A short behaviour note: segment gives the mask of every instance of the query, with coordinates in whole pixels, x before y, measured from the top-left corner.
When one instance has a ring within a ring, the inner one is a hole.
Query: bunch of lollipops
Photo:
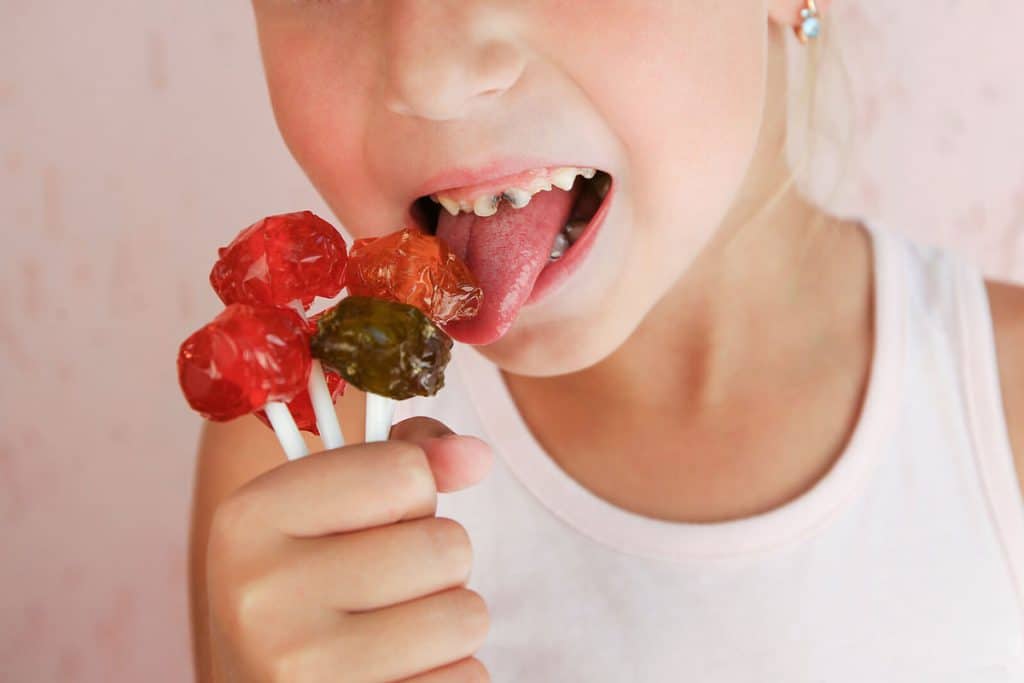
[[[228,421],[253,412],[273,428],[289,460],[308,453],[301,431],[318,434],[327,449],[345,445],[334,406],[348,383],[367,393],[365,440],[386,440],[394,414],[394,401],[417,396],[431,396],[444,386],[444,371],[451,357],[452,339],[438,326],[476,316],[483,294],[467,266],[439,238],[406,228],[382,237],[356,240],[347,253],[345,240],[332,225],[308,211],[266,217],[243,230],[228,246],[220,249],[209,282],[226,307],[223,312],[183,341],[177,360],[180,385],[190,406],[209,420]],[[314,316],[310,311],[317,298],[334,299],[345,289],[348,296]]]

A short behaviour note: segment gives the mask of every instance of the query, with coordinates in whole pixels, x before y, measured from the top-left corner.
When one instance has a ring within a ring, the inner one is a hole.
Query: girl
[[[200,681],[705,681],[965,681],[989,683],[1024,680],[1024,510],[1012,453],[1024,453],[1024,294],[1015,286],[985,282],[973,265],[944,250],[916,245],[879,226],[829,215],[797,192],[787,160],[787,49],[820,50],[829,5],[798,0],[598,0],[585,3],[548,0],[254,0],[267,81],[279,127],[294,156],[346,228],[357,237],[380,235],[407,224],[436,233],[464,256],[485,290],[479,318],[448,330],[461,345],[438,398],[405,402],[390,442],[349,446],[286,465],[270,433],[251,419],[206,428],[199,456],[193,547],[193,614]],[[361,441],[362,399],[351,390],[338,408],[350,444]]]

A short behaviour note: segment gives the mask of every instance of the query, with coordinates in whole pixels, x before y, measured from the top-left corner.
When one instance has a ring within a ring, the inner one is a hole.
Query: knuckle
[[[277,592],[267,579],[250,579],[235,587],[229,598],[227,618],[234,631],[245,636],[249,639],[258,638],[267,625],[275,623],[276,605],[275,596]]]
[[[425,525],[429,536],[432,549],[447,567],[460,576],[467,578],[471,569],[473,557],[472,547],[470,538],[464,526],[452,519],[443,517],[434,517],[429,519]]]
[[[474,651],[482,645],[490,626],[490,617],[486,603],[480,594],[470,589],[460,588],[455,590],[455,597],[460,618],[457,620],[462,637],[473,644]]]

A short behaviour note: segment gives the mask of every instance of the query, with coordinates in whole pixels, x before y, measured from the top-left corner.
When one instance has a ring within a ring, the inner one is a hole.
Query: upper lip
[[[549,159],[531,158],[509,158],[488,162],[475,166],[459,166],[446,169],[435,174],[417,188],[415,199],[447,190],[478,185],[495,181],[534,169],[570,166],[581,166],[598,167],[579,162],[554,161]]]

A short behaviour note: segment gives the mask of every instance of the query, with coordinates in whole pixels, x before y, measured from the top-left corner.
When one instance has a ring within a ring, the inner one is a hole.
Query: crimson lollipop
[[[344,239],[333,226],[309,211],[267,216],[245,229],[227,246],[218,251],[219,257],[210,274],[210,284],[224,303],[251,303],[290,306],[297,302],[306,310],[317,296],[328,298],[336,296],[344,285],[347,254]]]
[[[283,402],[290,401],[305,388],[311,369],[310,339],[307,325],[294,310],[279,307],[232,304],[212,321],[188,337],[180,347],[177,363],[180,386],[190,406],[206,418],[216,421],[227,421],[264,408],[290,458],[305,454],[305,445]]]
[[[293,307],[302,317],[316,297],[332,298],[343,289],[347,261],[346,242],[333,226],[309,211],[268,216],[244,229],[229,245],[219,250],[219,257],[210,274],[210,284],[225,304],[242,303]],[[301,429],[320,434],[327,449],[343,446],[343,439],[334,409],[340,378],[334,378],[335,387],[328,387],[321,364],[314,360],[307,390],[289,405]],[[312,421],[305,418],[311,410],[315,417]]]

